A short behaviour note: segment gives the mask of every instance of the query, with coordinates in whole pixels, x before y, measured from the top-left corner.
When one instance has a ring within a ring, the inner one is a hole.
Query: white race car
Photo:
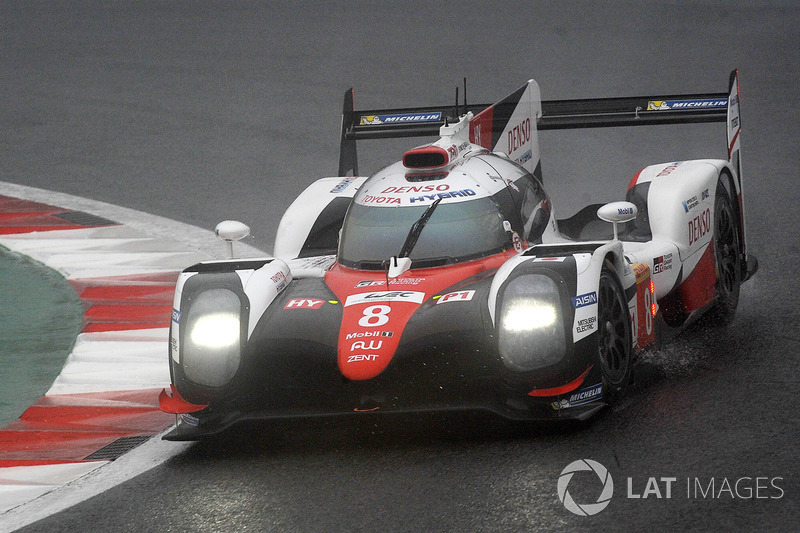
[[[277,232],[274,258],[204,262],[182,272],[176,288],[170,338],[171,388],[161,394],[161,408],[178,416],[177,427],[166,439],[198,439],[242,419],[374,412],[449,409],[487,409],[512,419],[568,418],[583,419],[617,400],[627,387],[638,352],[654,345],[662,333],[708,311],[725,320],[736,312],[740,284],[755,272],[758,262],[747,254],[739,154],[738,73],[732,72],[728,92],[716,94],[554,101],[541,101],[539,86],[532,80],[495,105],[354,111],[351,89],[345,95],[339,177],[320,179],[307,188],[287,210]],[[543,185],[537,131],[552,129],[712,121],[727,123],[728,158],[669,162],[648,166],[632,177],[624,201],[588,206],[570,218],[558,220]],[[363,138],[435,135],[439,140],[407,151],[401,160],[368,177],[357,177],[356,141]],[[231,241],[247,235],[243,224],[227,223],[218,227],[220,236]]]

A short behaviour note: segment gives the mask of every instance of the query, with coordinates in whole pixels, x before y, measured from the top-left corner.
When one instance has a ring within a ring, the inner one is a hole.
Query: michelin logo
[[[369,115],[361,116],[359,125],[372,125],[395,124],[436,122],[442,120],[442,112],[431,112],[429,113],[414,113],[383,115]]]
[[[657,101],[649,101],[647,109],[649,111],[682,110],[692,109],[719,108],[726,108],[728,104],[727,98],[723,99],[699,99],[679,100]]]
[[[602,382],[593,386],[582,389],[570,395],[569,398],[550,403],[554,410],[558,410],[582,405],[602,399]]]

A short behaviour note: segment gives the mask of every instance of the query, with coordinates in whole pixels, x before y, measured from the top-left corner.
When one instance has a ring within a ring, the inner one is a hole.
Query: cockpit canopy
[[[409,256],[417,268],[445,265],[479,258],[502,252],[512,246],[511,233],[504,228],[504,218],[492,197],[483,197],[464,202],[442,203],[434,210]],[[340,264],[354,268],[382,268],[383,262],[399,253],[413,224],[421,217],[430,204],[387,207],[360,204],[354,202],[350,207],[342,231],[338,253]]]

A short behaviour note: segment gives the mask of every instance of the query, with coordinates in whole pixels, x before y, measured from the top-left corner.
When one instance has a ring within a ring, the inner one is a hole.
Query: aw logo
[[[589,516],[597,514],[607,507],[613,495],[613,481],[609,471],[601,464],[588,458],[571,462],[560,474],[557,485],[558,497],[568,511],[580,516]],[[585,471],[594,472],[602,485],[602,489],[595,503],[579,503],[574,500],[568,489],[575,473]]]

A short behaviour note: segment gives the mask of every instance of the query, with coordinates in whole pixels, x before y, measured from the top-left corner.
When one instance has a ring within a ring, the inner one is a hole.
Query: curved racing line
[[[175,282],[180,271],[188,265],[213,256],[96,214],[120,213],[121,208],[10,184],[0,184],[0,245],[41,262],[65,276],[78,294],[85,308],[83,327],[61,373],[47,392],[15,421],[0,430],[0,515],[107,464],[172,425],[175,418],[158,410],[157,392],[170,381],[165,357]],[[30,200],[57,197],[60,203],[79,208],[60,207]]]

